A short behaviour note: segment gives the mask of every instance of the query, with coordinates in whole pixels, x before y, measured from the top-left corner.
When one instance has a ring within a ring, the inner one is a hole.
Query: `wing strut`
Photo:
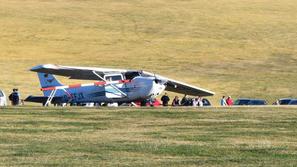
[[[45,104],[45,106],[48,106],[52,101],[55,96],[56,93],[58,89],[54,89],[50,94]],[[60,89],[62,90],[68,95],[69,95],[70,99],[69,99],[68,103],[72,100],[72,96],[70,95],[65,88]]]
[[[45,104],[45,106],[48,106],[52,101],[57,91],[57,89],[54,89],[50,94]]]
[[[128,97],[127,94],[122,91],[117,87],[114,85],[110,83],[111,84],[107,84],[109,85],[115,89],[117,91],[123,95],[123,96]],[[97,75],[96,71],[92,71],[93,73],[94,74],[99,78],[107,83],[108,83],[105,79],[98,74]]]

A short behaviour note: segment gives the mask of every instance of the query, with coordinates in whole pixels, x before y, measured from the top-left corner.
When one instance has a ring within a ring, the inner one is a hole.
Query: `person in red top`
[[[227,97],[226,102],[228,106],[232,106],[233,105],[233,101],[231,97],[232,96],[228,96],[228,99]]]

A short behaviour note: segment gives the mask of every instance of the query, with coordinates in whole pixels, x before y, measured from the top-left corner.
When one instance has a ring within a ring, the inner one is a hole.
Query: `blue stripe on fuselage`
[[[56,96],[64,97],[63,98],[63,102],[60,103],[68,102],[71,100],[70,102],[90,102],[103,101],[108,98],[106,96],[107,91],[109,93],[119,94],[119,93],[116,89],[110,88],[109,88],[106,90],[105,91],[106,87],[102,86],[89,86],[85,87],[66,89],[67,93],[62,90],[58,90],[56,94]],[[139,87],[126,87],[122,88],[119,88],[119,91],[120,90],[126,94],[132,92],[137,91]],[[70,93],[71,97],[69,95]]]

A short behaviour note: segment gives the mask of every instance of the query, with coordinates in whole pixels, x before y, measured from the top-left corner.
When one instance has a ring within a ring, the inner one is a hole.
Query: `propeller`
[[[162,83],[161,82],[161,80],[157,78],[156,74],[154,72],[154,77],[155,79],[154,80],[156,84]]]

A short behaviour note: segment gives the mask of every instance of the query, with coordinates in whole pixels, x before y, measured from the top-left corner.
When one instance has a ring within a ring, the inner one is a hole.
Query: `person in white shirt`
[[[198,97],[198,105],[199,107],[203,107],[203,101],[201,97]]]
[[[197,107],[199,104],[199,99],[198,98],[194,98],[192,103],[193,107]]]

